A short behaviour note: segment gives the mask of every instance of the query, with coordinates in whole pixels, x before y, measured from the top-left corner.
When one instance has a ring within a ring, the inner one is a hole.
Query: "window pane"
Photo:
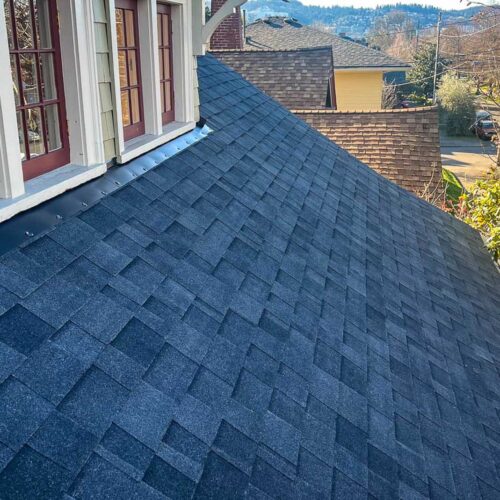
[[[139,98],[139,94],[138,89],[132,89],[131,92],[131,107],[132,123],[136,123],[140,121],[140,115]]]
[[[131,10],[125,10],[125,14],[126,36],[126,42],[128,47],[132,47],[135,46],[134,22],[134,12]]]
[[[166,50],[165,48],[163,56],[164,66],[164,79],[169,79],[171,78],[170,69],[170,52],[167,48]]]
[[[42,82],[43,98],[46,100],[57,99],[57,94],[56,83],[55,79],[53,54],[49,53],[41,53],[40,56],[40,70],[42,78]]]
[[[160,76],[160,80],[163,80],[164,78],[164,74],[163,55],[163,49],[159,49],[158,54],[159,60]]]
[[[136,58],[136,54],[135,50],[129,50],[128,52],[128,56],[129,78],[129,84],[130,86],[137,85],[138,81],[137,69]]]
[[[20,54],[21,75],[22,81],[21,83],[24,96],[24,104],[30,104],[39,102],[39,98],[37,82],[36,61],[34,54]]]
[[[164,110],[166,111],[170,111],[172,110],[171,93],[171,83],[169,82],[165,82],[165,105]]]
[[[161,82],[160,84],[161,92],[161,106],[162,112],[165,112],[165,83]]]
[[[49,0],[36,0],[34,2],[35,20],[38,48],[52,48],[50,25]]]
[[[118,47],[124,47],[125,45],[124,29],[123,20],[123,10],[121,9],[116,9],[116,23],[117,41]]]
[[[158,39],[158,45],[161,46],[162,46],[162,25],[161,18],[162,18],[161,14],[158,14],[157,17],[157,21]]]
[[[37,156],[45,153],[44,147],[43,134],[41,123],[41,119],[40,108],[33,108],[26,111],[26,115],[27,123],[29,147],[30,158],[33,158]]]
[[[15,56],[11,54],[10,59],[11,65],[11,69],[13,85],[13,90],[15,98],[15,102],[16,106],[20,106],[19,85],[17,67],[17,61]]]
[[[30,6],[29,0],[16,0],[14,3],[14,7],[15,11],[14,16],[16,24],[18,45],[22,49],[34,47],[33,38]]]
[[[118,52],[119,71],[120,83],[120,87],[127,87],[128,85],[127,71],[126,60],[126,53],[127,51],[122,50]]]
[[[12,21],[10,5],[10,0],[4,0],[4,7],[6,23],[7,33],[8,36],[9,48],[12,49],[14,48],[14,42],[12,28]]]
[[[127,126],[131,124],[130,117],[129,102],[128,95],[128,91],[122,91],[121,94],[122,116],[123,126]]]
[[[62,147],[60,132],[58,105],[57,104],[53,104],[45,107],[45,118],[48,147],[49,152],[59,149]]]
[[[21,159],[23,162],[26,158],[26,154],[25,141],[24,134],[23,130],[24,130],[22,122],[22,113],[21,111],[16,113],[17,118],[18,134],[20,146],[21,155]]]
[[[163,45],[165,46],[169,46],[169,31],[170,25],[169,27],[170,22],[170,18],[167,14],[162,16],[163,24]]]

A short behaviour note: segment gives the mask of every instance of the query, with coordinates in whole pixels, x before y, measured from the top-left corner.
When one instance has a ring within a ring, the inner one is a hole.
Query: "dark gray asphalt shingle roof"
[[[300,109],[325,108],[331,101],[329,93],[330,76],[333,72],[332,50],[330,46],[310,49],[259,51],[237,50],[215,51],[210,52],[222,62],[241,74],[244,78],[252,83],[283,105],[289,109]]]
[[[347,40],[338,36],[298,22],[288,21],[281,17],[275,17],[265,20],[259,20],[246,26],[246,33],[245,50],[290,50],[294,49],[332,46],[334,66],[337,69],[347,68],[380,67],[388,68],[393,67],[408,67],[408,64],[390,56],[381,51],[372,49],[358,43]]]
[[[0,497],[6,499],[63,498],[291,498],[499,498],[500,484],[499,276],[475,231],[383,179],[209,55],[199,61],[202,111],[214,133],[40,238],[0,258]]]

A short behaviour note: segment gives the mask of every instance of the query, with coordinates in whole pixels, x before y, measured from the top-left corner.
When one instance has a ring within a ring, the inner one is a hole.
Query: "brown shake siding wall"
[[[401,110],[391,110],[343,112],[328,110],[297,110],[293,112],[330,139],[384,176],[406,189],[418,194],[422,193],[428,185],[433,189],[440,184],[442,168],[439,143],[438,112],[437,108],[426,107]]]

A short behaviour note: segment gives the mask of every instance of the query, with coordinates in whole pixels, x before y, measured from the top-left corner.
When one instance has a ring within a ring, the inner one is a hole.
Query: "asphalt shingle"
[[[212,51],[211,53],[222,62],[241,74],[245,78],[289,109],[300,109],[333,108],[333,98],[330,94],[330,80],[333,70],[333,63],[332,50],[329,43],[326,47],[317,46],[292,50],[288,49],[260,50],[240,50]]]
[[[153,498],[395,498],[496,498],[500,493],[498,466],[499,421],[499,276],[475,231],[375,174],[211,56],[198,59],[202,114],[214,132],[77,217],[82,222],[63,221],[56,235],[50,233],[1,258],[0,353],[0,494],[1,498]]]
[[[246,40],[244,46],[246,50],[284,50],[332,46],[335,68],[374,67],[406,67],[406,64],[380,51],[369,48],[363,45],[313,27],[304,25],[297,21],[280,17],[270,17],[272,18],[258,20],[246,26]]]

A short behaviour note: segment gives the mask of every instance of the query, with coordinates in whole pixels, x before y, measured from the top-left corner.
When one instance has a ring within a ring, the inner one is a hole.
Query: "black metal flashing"
[[[90,207],[106,196],[122,188],[138,177],[207,136],[211,131],[202,118],[195,129],[135,159],[124,165],[111,167],[105,174],[26,211],[19,214],[0,224],[0,256],[44,233],[69,217],[74,216]]]

